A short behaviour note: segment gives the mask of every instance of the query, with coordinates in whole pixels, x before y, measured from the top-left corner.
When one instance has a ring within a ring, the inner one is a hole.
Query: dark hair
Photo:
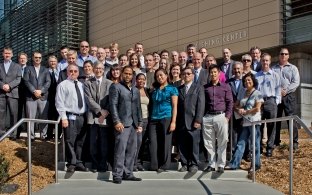
[[[258,81],[255,77],[253,73],[249,72],[247,74],[242,77],[242,83],[244,88],[246,88],[245,83],[246,78],[249,77],[252,79],[253,83],[254,86],[252,87],[257,88],[258,86]]]
[[[160,56],[164,53],[168,53],[169,56],[169,51],[165,49],[160,52]]]
[[[122,57],[126,56],[124,57],[127,57],[128,61],[129,60],[127,55],[125,54],[120,54],[118,57],[119,61]]]
[[[186,66],[182,71],[183,72],[188,69],[191,70],[192,74],[195,74],[195,70],[193,68],[189,67]]]
[[[257,46],[254,46],[250,48],[250,53],[255,50],[259,50],[260,54],[261,53],[261,49]]]
[[[86,60],[85,62],[84,60],[83,66],[84,68],[85,64],[89,63],[90,65],[91,63],[92,68],[94,66],[93,62],[90,60]]]
[[[166,76],[167,74],[167,82],[169,82],[169,78],[168,74],[166,70],[162,68],[160,68],[156,70],[154,74],[154,83],[151,85],[155,88],[159,88],[160,86],[160,84],[158,83],[156,74],[160,71],[162,71]]]
[[[60,51],[64,49],[70,50],[69,49],[67,46],[62,46],[60,49]]]
[[[134,53],[130,55],[129,60],[129,66],[132,68],[131,58],[135,55],[136,57],[137,55],[138,63],[137,67],[141,69],[142,68],[140,60],[140,58],[137,53]]]
[[[144,73],[140,73],[136,75],[136,81],[140,76],[144,76],[145,80],[146,79],[146,75]]]
[[[209,66],[209,72],[210,74],[211,70],[216,68],[220,73],[220,67],[218,65],[214,64],[213,64]]]
[[[135,74],[135,72],[131,66],[129,65],[127,66],[126,66],[122,68],[122,72],[121,72],[122,74],[125,70],[126,69],[131,69],[133,74]]]
[[[195,45],[191,43],[192,44],[188,44],[187,47],[187,49],[191,47],[197,47]]]
[[[112,71],[115,70],[119,70],[120,71],[121,69],[121,67],[117,64],[113,64],[110,69],[107,75],[107,77],[110,81],[111,80],[114,78],[112,74]],[[120,74],[120,75],[118,79],[120,80],[121,78],[121,71]]]

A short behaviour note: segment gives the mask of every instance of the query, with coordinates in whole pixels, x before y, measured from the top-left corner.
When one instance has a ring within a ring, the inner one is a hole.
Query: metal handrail
[[[247,126],[248,125],[252,126],[252,147],[253,145],[252,152],[252,160],[253,178],[253,182],[256,182],[255,177],[255,125],[262,123],[274,122],[289,121],[289,150],[290,154],[289,159],[290,163],[289,164],[289,194],[292,195],[293,193],[293,119],[294,121],[295,119],[312,138],[312,132],[303,122],[297,115],[294,115],[283,117],[271,119],[267,119],[258,121],[251,121],[247,118],[245,116],[241,115],[247,122]]]
[[[31,189],[32,183],[31,177],[32,177],[31,157],[31,138],[30,133],[31,135],[30,129],[31,123],[35,123],[34,122],[38,123],[51,124],[55,124],[55,183],[58,183],[58,125],[61,119],[61,117],[59,117],[57,121],[48,120],[36,119],[23,118],[21,119],[3,135],[0,138],[0,142],[4,140],[7,137],[22,124],[25,122],[27,122],[27,126],[28,140],[27,139],[28,145],[27,143],[28,147],[28,195],[31,195],[32,193]]]

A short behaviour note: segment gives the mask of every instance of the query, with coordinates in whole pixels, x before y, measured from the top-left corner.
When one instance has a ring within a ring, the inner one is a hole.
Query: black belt
[[[84,116],[85,113],[78,114],[76,113],[66,112],[66,115],[71,115],[80,116]]]
[[[277,97],[273,96],[269,96],[271,97],[263,97],[264,101],[266,101],[270,99],[275,99]]]
[[[214,115],[219,115],[225,113],[222,111],[216,111],[214,112],[207,112],[207,114]]]

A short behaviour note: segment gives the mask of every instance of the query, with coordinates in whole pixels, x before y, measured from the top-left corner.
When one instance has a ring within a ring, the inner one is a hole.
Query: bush
[[[0,186],[4,185],[4,184],[7,180],[9,176],[8,172],[9,170],[9,163],[4,157],[1,153],[0,156]]]

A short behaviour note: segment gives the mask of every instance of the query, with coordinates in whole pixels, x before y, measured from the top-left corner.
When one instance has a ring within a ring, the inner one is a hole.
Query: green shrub
[[[1,153],[0,156],[0,186],[4,185],[4,184],[7,180],[9,176],[8,172],[9,170],[9,163],[4,157]]]

